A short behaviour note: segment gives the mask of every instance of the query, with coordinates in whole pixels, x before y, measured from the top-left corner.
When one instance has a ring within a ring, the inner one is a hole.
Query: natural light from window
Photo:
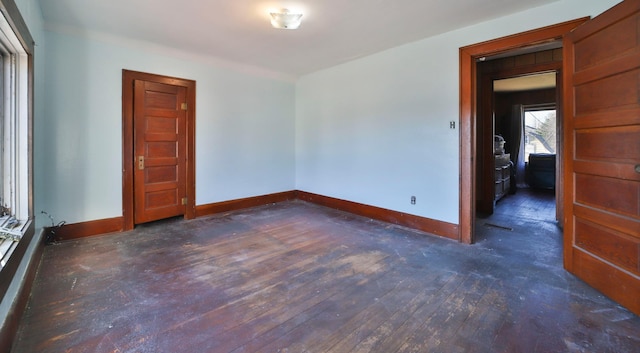
[[[556,154],[556,110],[525,110],[525,143],[524,147],[525,161],[529,161],[529,154],[545,153]]]
[[[29,57],[5,16],[0,14],[0,98],[0,139],[1,143],[0,160],[0,174],[2,182],[0,184],[0,266],[4,268],[10,256],[30,224],[32,216],[30,209],[30,187],[29,94]]]

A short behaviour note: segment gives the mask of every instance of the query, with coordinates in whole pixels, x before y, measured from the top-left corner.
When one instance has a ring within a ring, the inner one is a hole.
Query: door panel
[[[580,100],[581,104],[575,106],[578,115],[616,107],[621,108],[625,106],[632,106],[637,102],[638,90],[637,81],[640,70],[634,70],[603,78],[597,76],[596,81],[586,82],[575,87],[576,100]],[[605,75],[612,70],[608,70],[601,74]],[[612,67],[611,69],[615,70],[618,68]]]
[[[183,215],[186,211],[181,199],[186,196],[185,175],[186,171],[185,160],[186,146],[185,142],[186,120],[186,112],[182,109],[182,105],[186,100],[186,88],[167,84],[136,80],[134,84],[134,146],[135,152],[134,193],[135,223],[142,223],[174,216]]]
[[[636,160],[640,160],[640,140],[636,139],[640,132],[640,126],[623,126],[619,127],[610,127],[594,129],[583,129],[576,132],[576,150],[578,159],[604,159],[613,158],[621,160],[627,160],[631,163]]]
[[[604,259],[618,264],[626,269],[638,274],[638,252],[638,248],[636,240],[621,232],[592,223],[582,218],[577,218],[576,225],[576,243],[579,247],[588,251]]]
[[[575,171],[575,202],[579,204],[595,208],[599,210],[606,211],[632,217],[638,217],[639,213],[638,199],[638,195],[640,183],[637,182],[608,177],[603,177],[580,173],[580,171]]]
[[[565,212],[564,226],[565,230],[564,258],[565,268],[635,313],[640,315],[640,172],[637,167],[640,163],[640,1],[624,1],[601,15],[587,22],[565,37],[564,46],[565,73],[564,78],[565,126],[565,187],[567,191],[564,198]]]
[[[631,17],[627,17],[606,27],[602,28],[588,37],[583,38],[580,42],[575,44],[575,66],[578,71],[583,70],[594,64],[603,62],[611,58],[611,53],[623,53],[628,50],[634,50],[637,45],[637,19]]]

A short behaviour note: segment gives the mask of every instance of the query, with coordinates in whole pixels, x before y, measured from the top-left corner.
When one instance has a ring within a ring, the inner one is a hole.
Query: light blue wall
[[[36,138],[39,145],[36,177],[38,181],[36,211],[43,210],[68,223],[73,223],[122,216],[122,107],[121,103],[122,69],[140,71],[195,80],[197,85],[196,112],[196,205],[290,190],[295,188],[294,155],[294,120],[295,88],[294,83],[241,72],[228,67],[214,65],[197,59],[180,58],[155,48],[88,35],[49,31],[45,33],[48,46],[46,73],[45,115]]]
[[[586,16],[594,16],[616,4],[618,0],[567,0],[422,40],[305,76],[298,80],[296,88],[296,185],[297,189],[458,224],[459,209],[459,48],[476,43]],[[410,196],[417,196],[417,205],[410,205]],[[449,129],[451,120],[456,122],[456,130]]]
[[[121,69],[135,70],[197,80],[196,187],[196,205],[298,189],[454,223],[458,221],[459,131],[449,129],[449,121],[459,121],[458,72],[458,49],[463,46],[585,16],[594,16],[616,4],[619,0],[567,0],[423,40],[302,77],[296,84],[229,65],[210,62],[145,45],[133,45],[127,41],[85,34],[45,30],[38,0],[15,0],[36,43],[35,82],[34,147],[35,210],[39,226],[48,225],[49,220],[39,213],[44,210],[60,221],[72,223],[122,216]],[[14,299],[40,236],[39,231],[20,266],[8,292],[0,304],[0,326]],[[417,195],[417,205],[409,205],[410,195]]]
[[[44,34],[43,27],[43,21],[38,1],[34,0],[16,0],[15,2],[18,7],[31,35],[36,43],[34,56],[35,60],[34,65],[34,96],[35,100],[34,113],[34,120],[38,119],[42,116],[43,110],[42,97],[44,97],[44,67],[46,55]],[[0,300],[0,328],[4,329],[8,315],[14,308],[16,298],[19,291],[23,286],[27,268],[34,261],[40,261],[34,258],[35,251],[42,238],[42,234],[38,228],[24,255],[13,277],[5,295]]]
[[[459,47],[585,16],[593,16],[616,4],[617,0],[564,0],[524,12],[422,40],[302,77],[295,83],[216,63],[121,39],[49,28],[41,35],[46,41],[46,67],[40,69],[44,74],[44,92],[38,93],[35,140],[36,170],[35,212],[46,211],[58,220],[73,223],[122,216],[121,69],[127,69],[197,80],[196,163],[196,201],[198,205],[289,190],[298,189],[453,223],[458,223],[459,153],[459,132],[448,128],[451,121],[459,121],[458,53]],[[411,195],[418,197],[416,206],[409,203]],[[28,17],[34,12],[29,4]]]

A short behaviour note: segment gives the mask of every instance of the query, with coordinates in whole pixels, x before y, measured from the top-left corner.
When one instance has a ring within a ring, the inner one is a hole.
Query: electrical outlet
[[[416,198],[415,196],[411,196],[411,204],[414,205],[416,204]]]

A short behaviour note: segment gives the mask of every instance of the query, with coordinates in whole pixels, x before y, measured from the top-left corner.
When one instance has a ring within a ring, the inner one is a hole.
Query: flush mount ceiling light
[[[300,13],[292,13],[287,9],[282,9],[278,12],[271,12],[270,14],[272,18],[271,23],[274,28],[281,29],[296,29],[300,26],[302,14]]]

